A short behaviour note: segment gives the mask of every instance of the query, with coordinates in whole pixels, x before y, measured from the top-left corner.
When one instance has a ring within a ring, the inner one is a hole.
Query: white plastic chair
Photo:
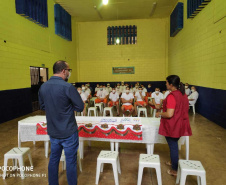
[[[105,107],[104,110],[103,117],[106,117],[106,112],[109,111],[110,112],[110,116],[113,117],[113,110],[112,112],[113,107]]]
[[[4,164],[3,175],[3,179],[5,179],[6,175],[6,174],[8,159],[13,159],[13,166],[17,166],[17,159],[19,162],[20,169],[21,179],[24,179],[24,169],[23,171],[24,165],[24,161],[23,159],[26,154],[27,154],[30,162],[30,165],[33,166],[32,159],[30,151],[30,148],[26,147],[22,147],[18,148],[14,148],[7,152],[4,156]]]
[[[195,114],[195,103],[194,105],[190,105],[189,103],[189,107],[192,107],[193,111],[193,114]]]
[[[98,106],[101,114],[103,111],[103,106],[104,108],[103,103],[103,102],[99,103],[95,103],[95,105],[96,109]]]
[[[138,107],[138,117],[140,117],[140,113],[143,112],[143,115],[144,113],[146,118],[147,116],[147,109],[144,107]]]
[[[197,181],[198,185],[206,185],[206,172],[200,161],[186,160],[179,160],[178,168],[178,172],[176,182],[177,185],[180,181],[180,185],[185,185],[187,175],[192,175],[197,176]]]
[[[95,112],[94,113],[95,118],[97,115],[98,117],[97,108],[95,107],[89,107],[88,110],[88,116],[91,116],[91,111]]]
[[[141,185],[143,172],[143,168],[147,167],[150,168],[155,168],[156,170],[158,185],[162,185],[161,172],[160,164],[160,160],[158,155],[141,154],[140,153],[139,163],[138,178],[137,185]]]
[[[104,151],[102,150],[99,155],[97,159],[97,163],[96,178],[96,183],[94,184],[98,184],[99,180],[100,172],[103,172],[104,164],[104,163],[108,163],[112,164],[113,168],[114,177],[115,181],[115,185],[119,185],[118,177],[118,173],[122,174],[121,173],[120,164],[119,159],[118,152],[114,151]]]

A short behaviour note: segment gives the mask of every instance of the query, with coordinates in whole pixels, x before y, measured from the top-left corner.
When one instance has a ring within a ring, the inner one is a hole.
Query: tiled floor
[[[207,185],[226,185],[226,130],[211,122],[198,114],[194,116],[190,111],[190,119],[193,135],[190,139],[190,160],[200,160],[206,170],[207,178]],[[34,146],[32,142],[22,143],[22,147],[30,147],[31,149],[34,166],[34,172],[25,172],[28,174],[40,175],[42,177],[28,177],[22,180],[18,177],[9,177],[4,180],[0,178],[0,185],[43,185],[48,184],[48,171],[47,173],[48,161],[44,155],[44,142],[37,142]],[[122,144],[120,146],[120,161],[122,173],[119,177],[119,185],[135,185],[137,182],[138,166],[139,154],[147,152],[144,144]],[[90,148],[85,143],[84,158],[82,161],[82,167],[83,169],[82,174],[78,169],[78,185],[95,185],[96,165],[96,160],[99,153],[102,149],[109,150],[110,148],[110,144],[105,142],[92,142]],[[37,114],[41,112],[36,112],[29,115],[0,124],[0,166],[3,166],[4,154],[12,148],[17,146],[18,121],[26,117]],[[163,163],[169,160],[169,150],[167,145],[160,144],[156,144],[154,153],[160,155],[162,176],[163,185],[175,185],[175,177],[169,176],[165,171],[169,168]],[[104,170],[104,171],[100,176],[99,185],[114,185],[114,179],[111,165],[106,164]],[[155,170],[145,169],[143,174],[142,185],[157,185],[157,182]],[[62,166],[60,163],[59,174],[59,185],[67,185],[66,172],[62,170]],[[197,185],[196,177],[192,176],[187,177],[186,185]],[[185,159],[185,148],[183,145],[180,154],[180,158]],[[18,172],[9,172],[8,175],[13,175],[17,176]],[[25,158],[25,165],[29,165],[28,158]],[[10,159],[10,164],[12,164]]]

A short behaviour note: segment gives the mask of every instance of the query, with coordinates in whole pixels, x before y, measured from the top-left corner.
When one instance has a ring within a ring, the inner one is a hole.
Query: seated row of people
[[[105,107],[109,107],[116,106],[117,110],[117,115],[118,117],[120,112],[119,109],[119,99],[121,100],[122,104],[121,110],[124,115],[125,111],[129,110],[130,112],[129,116],[135,113],[135,116],[137,116],[137,106],[140,106],[145,107],[149,105],[156,109],[161,109],[163,101],[167,96],[170,92],[171,91],[163,91],[163,93],[161,93],[159,88],[156,88],[154,93],[150,92],[151,85],[148,86],[148,92],[147,90],[143,85],[139,87],[137,83],[134,88],[129,88],[129,84],[125,84],[125,89],[121,91],[123,83],[121,87],[119,83],[115,89],[114,87],[110,87],[110,84],[107,84],[107,87],[103,85],[97,85],[95,91],[97,90],[96,94],[97,98],[94,103],[99,103],[103,102]],[[78,88],[78,92],[80,93],[82,98],[84,102],[90,103],[91,94],[91,90],[89,89],[89,85],[85,84],[87,85],[84,85],[80,88]],[[192,95],[191,93],[188,97],[190,105],[194,105],[196,102],[198,98],[198,92],[197,92],[195,87],[193,85],[191,89]],[[83,111],[84,116],[85,115],[85,111]],[[150,97],[150,101],[147,99]],[[133,103],[134,101],[134,105],[133,107]],[[186,85],[185,88],[187,88]],[[135,102],[134,100],[135,97]]]

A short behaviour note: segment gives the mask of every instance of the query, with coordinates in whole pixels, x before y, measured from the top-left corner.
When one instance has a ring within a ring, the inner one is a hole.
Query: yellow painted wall
[[[187,0],[184,0],[184,27],[175,37],[171,38],[169,36],[169,74],[178,74],[181,78],[183,82],[187,82],[195,85],[213,88],[226,90],[226,16],[226,0],[213,0],[193,19],[187,19]]]
[[[54,62],[60,59],[65,60],[70,64],[70,66],[73,70],[72,76],[69,82],[73,82],[77,80],[76,67],[76,50],[75,31],[76,25],[74,21],[72,21],[72,27],[73,33],[72,37],[72,42],[63,39],[55,34],[54,15],[54,0],[48,0],[48,18],[49,28],[43,28],[36,24],[17,14],[15,8],[15,0],[2,0],[0,3],[0,71],[1,76],[0,81],[0,90],[14,89],[30,87],[31,86],[30,75],[30,66],[35,66],[40,67],[43,63],[49,70],[49,76],[53,75],[52,74],[52,67]],[[3,43],[5,39],[6,43]]]
[[[81,22],[77,23],[77,47],[78,81],[81,82],[102,82],[127,81],[164,81],[167,74],[168,40],[167,30],[168,28],[168,19],[146,19],[144,20],[136,20],[114,21],[88,22]],[[137,45],[107,45],[107,26],[119,26],[122,25],[137,25]],[[135,66],[135,74],[117,75],[112,74],[112,67],[130,67]]]

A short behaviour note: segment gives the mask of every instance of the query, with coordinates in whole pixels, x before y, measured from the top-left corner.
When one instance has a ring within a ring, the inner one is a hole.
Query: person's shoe
[[[177,171],[169,169],[168,168],[167,173],[170,175],[176,177],[177,175]]]

